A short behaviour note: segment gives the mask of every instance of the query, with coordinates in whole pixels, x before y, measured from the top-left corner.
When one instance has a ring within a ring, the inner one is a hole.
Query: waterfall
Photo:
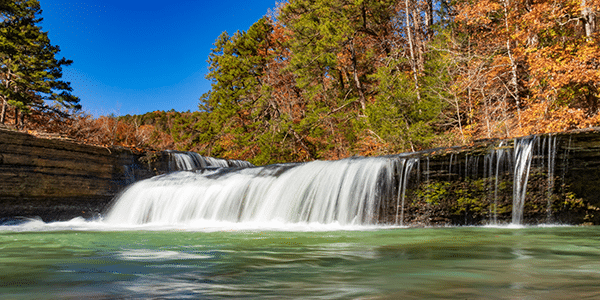
[[[401,159],[398,170],[399,178],[398,182],[399,182],[397,201],[396,218],[395,225],[404,225],[405,203],[406,189],[407,189],[409,177],[414,165],[419,163],[419,158],[411,158],[409,159]],[[400,208],[400,216],[398,216],[398,208]],[[401,201],[401,203],[397,203]],[[397,218],[400,217],[400,219]]]
[[[547,203],[547,222],[551,222],[552,210],[552,196],[554,184],[554,175],[556,155],[557,139],[556,135],[550,135],[548,139],[548,185],[547,192],[548,196]]]
[[[524,203],[532,156],[533,145],[537,137],[531,137],[529,138],[515,139],[514,144],[514,158],[515,164],[514,169],[513,198],[512,219],[512,223],[518,225],[522,224]]]
[[[490,200],[489,213],[489,224],[498,225],[499,192],[500,184],[507,171],[511,168],[512,163],[512,157],[513,149],[506,147],[506,142],[501,141],[496,148],[489,150],[484,157],[484,172],[483,177],[489,179],[488,192],[488,196]]]
[[[172,171],[185,170],[190,171],[209,168],[244,167],[252,167],[254,165],[246,161],[238,160],[229,160],[203,156],[194,152],[189,152],[167,151],[170,157],[169,168]]]
[[[499,143],[499,148],[496,152],[495,176],[494,185],[494,224],[497,224],[497,217],[498,199],[498,195],[499,181],[500,175],[501,163],[504,162],[506,154],[507,154],[507,150],[503,149],[504,143],[504,142]]]
[[[393,187],[388,183],[393,181],[397,158],[378,157],[376,158],[354,158],[337,161],[318,161],[294,164],[283,164],[260,167],[233,169],[229,168],[219,169],[201,173],[184,171],[159,176],[138,182],[130,187],[119,197],[104,219],[107,223],[127,224],[161,223],[174,224],[200,221],[253,222],[314,223],[349,225],[377,224],[382,204],[392,193]],[[405,178],[410,172],[410,168],[403,171]],[[409,160],[410,166],[415,163]]]
[[[534,185],[529,191],[536,193],[535,201],[539,201],[539,193],[548,194],[542,207],[547,205],[547,222],[551,220],[555,173],[554,165],[557,151],[557,137],[552,135],[541,138],[535,136],[515,139],[511,148],[509,141],[501,141],[492,149],[486,148],[482,151],[462,152],[453,149],[447,152],[437,150],[369,158],[356,157],[335,161],[320,161],[284,164],[257,167],[247,162],[212,158],[189,152],[169,151],[169,166],[172,173],[137,182],[129,187],[116,200],[103,219],[107,222],[125,224],[143,224],[147,223],[176,224],[207,221],[212,222],[243,222],[310,223],[350,225],[366,225],[384,223],[402,226],[412,224],[429,224],[431,212],[454,211],[445,215],[435,216],[439,220],[456,220],[459,212],[466,225],[471,220],[493,224],[505,221],[510,207],[510,187],[503,183],[512,181],[512,224],[522,224],[530,170],[540,173],[547,170],[547,190]],[[430,160],[433,153],[450,161]],[[460,200],[462,204],[443,202]],[[421,158],[425,159],[422,171]],[[541,182],[536,175],[536,183]]]

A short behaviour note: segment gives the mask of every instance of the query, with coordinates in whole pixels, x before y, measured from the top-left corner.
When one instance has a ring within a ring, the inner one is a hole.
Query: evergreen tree
[[[55,58],[61,48],[50,43],[47,32],[43,32],[39,24],[43,20],[40,16],[42,11],[38,0],[17,0],[10,2],[3,1],[0,7],[0,97],[2,101],[2,112],[0,116],[0,123],[4,123],[8,106],[15,107],[15,117],[18,111],[22,112],[20,121],[23,121],[23,113],[28,113],[32,108],[41,111],[52,111],[63,114],[62,108],[80,110],[79,99],[71,94],[72,90],[69,82],[62,81],[62,66],[68,66],[73,62],[64,58],[59,59]],[[16,123],[18,118],[14,118]]]
[[[320,94],[334,103],[328,103],[332,109],[344,105],[353,104],[360,115],[365,113],[371,82],[368,75],[373,73],[376,57],[389,50],[385,40],[390,31],[390,21],[393,17],[393,1],[379,1],[361,0],[357,1],[339,0],[332,1],[318,0],[293,0],[283,7],[279,20],[290,29],[292,38],[289,44],[292,54],[290,68],[298,77],[297,81],[300,88],[305,89],[310,97]],[[340,99],[339,103],[335,103],[334,99]]]
[[[210,64],[207,76],[212,82],[211,90],[202,96],[200,106],[201,111],[210,112],[209,117],[196,126],[201,131],[196,142],[207,145],[205,155],[220,155],[238,158],[246,158],[245,152],[257,142],[255,138],[253,112],[262,109],[258,101],[261,96],[261,78],[266,67],[267,61],[268,36],[272,29],[271,25],[267,18],[262,18],[250,27],[247,32],[238,32],[231,36],[225,32],[221,34],[215,43],[208,60]]]

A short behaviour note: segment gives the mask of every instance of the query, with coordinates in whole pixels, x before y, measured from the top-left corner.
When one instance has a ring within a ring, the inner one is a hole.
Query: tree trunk
[[[590,0],[582,0],[580,7],[581,7],[581,11],[584,27],[586,37],[590,38],[596,29],[596,22],[595,9],[591,6],[586,3]]]
[[[24,129],[25,128],[24,125],[25,113],[21,112],[19,120],[19,125],[17,126],[21,129]]]
[[[411,26],[410,17],[410,9],[409,0],[405,0],[405,14],[406,22],[405,26],[407,33],[409,48],[411,59],[411,66],[413,70],[413,77],[415,84],[415,90],[417,97],[419,103],[421,99],[420,94],[420,88],[418,82],[418,73],[417,64],[415,56],[415,48]]]
[[[353,77],[357,90],[359,94],[360,103],[362,111],[362,115],[366,115],[366,100],[363,89],[362,83],[361,83],[358,75],[357,64],[356,55],[355,51],[354,44],[352,44],[352,59]]]
[[[2,111],[0,115],[0,123],[3,124],[5,123],[6,113],[7,105],[7,101],[3,99],[2,98],[3,103],[2,104]]]
[[[425,68],[424,67],[425,62],[424,57],[424,51],[425,53],[424,44],[424,39],[421,26],[422,26],[421,17],[422,13],[419,7],[419,3],[413,3],[412,8],[413,26],[414,30],[413,31],[413,35],[416,53],[417,63],[417,67],[420,73],[424,72]]]
[[[431,0],[426,0],[426,4],[425,17],[426,28],[427,40],[431,40],[431,38],[433,38],[433,1]]]
[[[513,54],[513,51],[511,46],[510,35],[509,16],[509,12],[510,0],[504,0],[505,23],[505,27],[507,34],[506,39],[506,43],[507,53],[509,58],[511,70],[511,78],[509,82],[509,87],[512,87],[509,90],[514,100],[517,111],[518,123],[519,127],[521,126],[520,119],[520,101],[518,81],[518,69],[516,60]]]

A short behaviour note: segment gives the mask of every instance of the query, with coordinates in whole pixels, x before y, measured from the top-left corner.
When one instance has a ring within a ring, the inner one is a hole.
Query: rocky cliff
[[[126,148],[112,147],[107,148],[79,144],[71,141],[56,139],[43,139],[24,133],[0,129],[0,219],[19,217],[39,217],[46,221],[69,219],[78,216],[90,218],[98,215],[114,196],[135,180],[152,176],[155,172],[152,165],[144,161],[144,155],[134,153]]]
[[[399,197],[386,203],[383,208],[383,222],[390,223],[397,222],[397,211],[404,210],[404,217],[400,222],[407,225],[474,225],[514,223],[523,224],[563,223],[568,224],[600,224],[600,129],[595,128],[587,130],[531,136],[504,140],[482,140],[471,146],[429,150],[407,155],[403,167],[398,170],[399,180],[405,180],[403,195],[406,204],[398,209]]]

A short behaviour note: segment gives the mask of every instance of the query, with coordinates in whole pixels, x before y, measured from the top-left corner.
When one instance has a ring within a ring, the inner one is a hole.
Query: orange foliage
[[[518,133],[520,135],[525,135],[541,133],[548,133],[565,131],[600,126],[600,114],[596,114],[591,116],[582,109],[575,108],[571,108],[564,106],[551,107],[547,102],[539,102],[528,106],[527,110],[522,112],[522,127]]]
[[[599,15],[600,0],[553,1],[549,0],[527,1],[486,0],[482,1],[459,1],[456,20],[460,31],[469,36],[469,47],[461,50],[472,55],[464,72],[458,79],[462,95],[470,109],[470,125],[466,127],[466,133],[474,136],[501,137],[584,128],[598,125],[600,106],[600,35],[597,28],[591,33],[586,29],[583,14],[584,9],[592,10],[592,15]]]
[[[139,126],[108,116],[101,116],[97,118],[81,113],[69,116],[55,112],[46,112],[42,113],[34,110],[25,119],[25,126],[24,130],[29,133],[37,136],[69,139],[88,144],[107,147],[112,146],[121,146],[140,151],[147,149],[174,149],[174,144],[171,136],[158,130],[152,125],[145,125]]]

